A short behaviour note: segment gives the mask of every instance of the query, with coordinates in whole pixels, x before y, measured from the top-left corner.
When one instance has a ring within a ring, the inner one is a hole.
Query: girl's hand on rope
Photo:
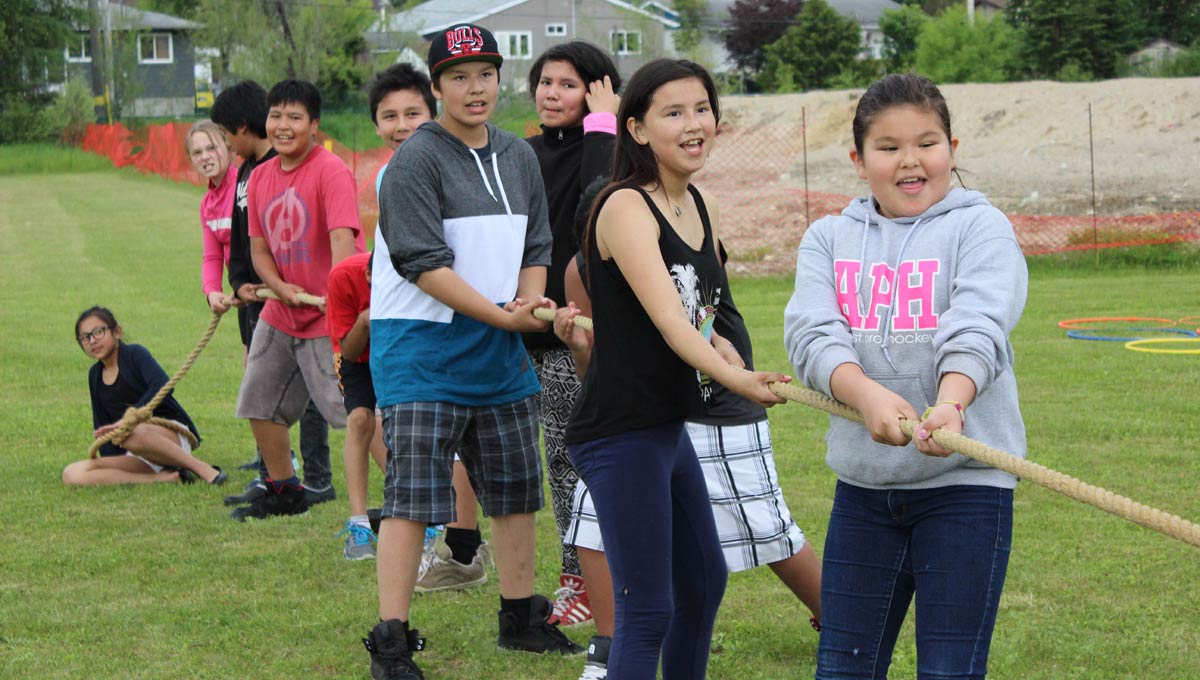
[[[249,304],[263,301],[257,294],[257,291],[265,286],[261,284],[251,284],[247,283],[240,286],[236,292],[235,297],[243,304]]]
[[[780,373],[761,371],[751,371],[741,370],[733,384],[724,385],[729,389],[754,402],[766,408],[786,402],[787,401],[770,390],[769,384],[780,382],[786,383],[791,381],[792,377]]]
[[[552,311],[556,311],[556,305],[552,300],[543,296],[539,297],[528,302],[521,298],[517,298],[505,304],[503,308],[510,316],[507,330],[518,332],[543,332],[552,328],[551,322],[538,319],[533,315],[533,310],[539,308],[546,308]]]
[[[593,342],[593,333],[575,324],[575,318],[581,315],[581,311],[575,307],[574,302],[568,302],[568,307],[558,308],[555,315],[554,328],[555,335],[571,350],[582,354],[590,353]]]
[[[215,291],[207,294],[207,301],[211,311],[215,314],[220,315],[229,310],[231,303],[224,293],[219,291]]]
[[[942,429],[961,434],[964,424],[963,417],[951,402],[942,402],[926,411],[927,417],[918,423],[914,431],[914,443],[918,451],[926,455],[937,457],[948,457],[953,451],[945,448],[933,441],[932,434],[937,430]]]
[[[917,422],[919,418],[916,411],[904,398],[874,382],[875,387],[865,400],[863,399],[859,409],[863,416],[865,424],[874,441],[884,444],[896,446],[908,445],[910,437],[900,430],[900,420],[905,419]]]
[[[93,435],[96,440],[115,430],[119,426],[120,422],[119,421],[111,424],[104,425],[94,431]]]
[[[588,84],[588,90],[585,94],[585,101],[589,111],[595,113],[606,112],[614,115],[618,112],[620,104],[620,97],[615,92],[610,77],[606,75],[602,80],[594,81]]]

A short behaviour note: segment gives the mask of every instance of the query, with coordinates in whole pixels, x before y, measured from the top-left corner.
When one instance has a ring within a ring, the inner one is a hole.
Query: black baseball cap
[[[488,29],[472,24],[458,24],[435,36],[429,48],[427,63],[431,78],[435,79],[440,72],[456,63],[472,61],[483,61],[493,63],[499,68],[503,61],[496,39]]]

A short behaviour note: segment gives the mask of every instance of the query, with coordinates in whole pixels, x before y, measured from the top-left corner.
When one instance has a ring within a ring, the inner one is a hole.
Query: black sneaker
[[[224,505],[229,506],[241,505],[251,503],[265,495],[267,490],[264,484],[260,480],[256,479],[249,483],[241,494],[232,495],[224,497]]]
[[[611,637],[595,635],[591,637],[587,650],[587,658],[584,669],[579,680],[607,680],[607,664],[612,641]]]
[[[251,471],[258,470],[261,463],[261,459],[257,453],[256,454],[253,459],[242,464],[237,467],[238,470],[247,471]]]
[[[378,623],[362,642],[370,655],[371,663],[370,669],[373,680],[424,680],[423,674],[413,660],[413,652],[424,649],[424,639],[420,638],[417,629],[406,630],[400,620],[393,619]]]
[[[317,489],[304,485],[303,488],[305,495],[306,501],[310,506],[334,500],[336,499],[336,492],[333,486],[329,485],[322,489]]]
[[[501,611],[498,615],[499,619],[498,647],[504,649],[537,653],[552,653],[571,655],[583,653],[584,648],[570,640],[558,627],[546,622],[553,611],[553,605],[546,597],[534,594],[532,598],[529,621],[523,622],[513,613]]]
[[[297,487],[285,486],[277,493],[268,491],[248,505],[236,508],[231,514],[231,518],[237,521],[244,521],[249,518],[266,519],[273,516],[302,514],[308,511],[308,507],[303,490]]]

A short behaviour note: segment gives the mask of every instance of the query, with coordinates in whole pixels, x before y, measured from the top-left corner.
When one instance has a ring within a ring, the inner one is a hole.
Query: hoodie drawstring
[[[488,180],[480,158],[474,149],[467,147],[476,163],[478,170],[488,192],[495,202],[498,200]],[[493,152],[493,167],[495,167],[494,162],[495,155]],[[499,177],[498,172],[496,177]]]
[[[892,269],[893,275],[889,293],[890,302],[882,320],[883,335],[882,342],[882,351],[885,359],[894,372],[899,372],[890,355],[888,342],[890,335],[890,322],[893,315],[896,302],[895,288],[898,286],[899,268],[904,253],[911,238],[922,223],[923,219],[918,219],[908,231],[901,244]],[[870,213],[869,208],[864,215],[863,233],[859,260],[861,268],[858,285],[859,299],[855,301],[861,305],[862,282],[865,278],[867,244],[869,235]],[[860,306],[859,312],[861,319],[866,317]]]
[[[491,157],[493,169],[497,182],[498,187],[506,210],[506,214],[511,217],[513,215],[506,193],[504,189],[500,171],[499,171],[497,163],[497,153],[493,152]]]

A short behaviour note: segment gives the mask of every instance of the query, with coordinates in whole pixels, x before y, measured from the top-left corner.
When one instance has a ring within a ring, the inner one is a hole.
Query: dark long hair
[[[661,180],[657,158],[648,144],[640,145],[629,132],[627,123],[630,119],[642,121],[649,109],[653,96],[658,89],[671,82],[693,78],[700,80],[706,90],[716,124],[721,120],[717,90],[713,79],[703,66],[688,60],[657,59],[647,63],[637,70],[626,84],[617,116],[617,137],[614,152],[612,180],[597,197],[592,205],[582,244],[586,264],[592,235],[600,207],[617,190],[628,187],[656,184]]]
[[[109,328],[110,332],[114,332],[120,327],[113,314],[108,308],[96,305],[84,310],[77,319],[75,326],[75,338],[78,343],[79,331],[80,327],[83,321],[93,316],[99,318]]]
[[[570,64],[582,79],[585,90],[591,82],[600,81],[607,75],[610,79],[614,92],[619,92],[622,80],[617,68],[609,55],[593,44],[582,40],[575,40],[550,47],[535,60],[528,74],[529,95],[535,97],[544,66],[550,61],[560,61]],[[584,100],[584,114],[591,113]]]
[[[951,117],[945,98],[935,84],[930,79],[911,73],[888,75],[876,81],[864,92],[857,105],[852,125],[855,147],[859,155],[863,155],[863,142],[871,124],[880,113],[892,107],[909,105],[933,113],[937,116],[948,139],[953,139],[951,132]]]

